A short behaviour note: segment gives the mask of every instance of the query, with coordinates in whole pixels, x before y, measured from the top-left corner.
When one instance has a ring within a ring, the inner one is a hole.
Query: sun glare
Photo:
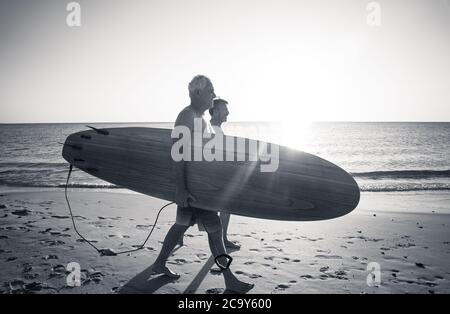
[[[305,148],[311,145],[310,141],[311,137],[311,127],[312,123],[309,119],[299,118],[294,115],[287,117],[280,123],[280,144],[296,149],[301,150],[305,150]]]

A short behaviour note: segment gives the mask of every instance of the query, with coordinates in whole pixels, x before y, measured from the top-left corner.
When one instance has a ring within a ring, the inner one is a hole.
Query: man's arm
[[[179,206],[184,207],[189,207],[189,201],[191,200],[196,201],[196,199],[188,190],[186,186],[185,165],[185,161],[181,160],[183,161],[175,162],[175,172],[176,194],[176,202]]]
[[[183,160],[175,162],[174,168],[175,173],[176,195],[176,202],[179,206],[184,207],[189,207],[189,200],[196,201],[196,198],[188,191],[186,183],[186,174],[185,169],[186,165],[186,161]],[[175,123],[175,127],[180,125],[188,127],[191,132],[191,138],[193,131],[193,121],[194,117],[191,117],[187,114],[180,114]]]

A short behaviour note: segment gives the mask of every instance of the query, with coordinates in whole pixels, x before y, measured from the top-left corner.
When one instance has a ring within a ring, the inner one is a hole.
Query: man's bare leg
[[[220,213],[220,217],[222,224],[223,240],[225,247],[232,249],[240,249],[240,246],[235,243],[228,240],[227,235],[227,231],[230,219],[230,214],[222,212]]]
[[[237,279],[233,273],[231,272],[230,267],[222,271],[225,281],[226,289],[238,293],[246,293],[254,287],[254,284],[246,283]],[[211,233],[208,232],[208,238],[211,251],[214,256],[218,256],[226,253],[226,252],[222,237],[222,229],[219,229],[218,231]],[[225,266],[228,262],[226,257],[222,257],[217,260],[220,264]]]
[[[190,226],[186,226],[180,225],[175,223],[169,230],[164,240],[163,245],[159,254],[157,258],[152,266],[152,274],[164,274],[172,278],[179,278],[180,275],[170,270],[166,265],[167,260],[175,247],[180,238]]]
[[[179,239],[177,243],[180,247],[183,246],[184,246],[184,233]]]

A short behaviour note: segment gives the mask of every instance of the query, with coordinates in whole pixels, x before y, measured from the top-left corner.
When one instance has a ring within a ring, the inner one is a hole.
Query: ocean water
[[[411,191],[450,190],[450,123],[396,123],[392,122],[378,123],[362,123],[332,122],[287,124],[263,122],[229,122],[224,125],[225,134],[248,137],[277,143],[314,154],[333,162],[352,174],[358,183],[362,191]],[[0,188],[23,187],[57,188],[64,186],[69,166],[61,156],[63,142],[68,135],[74,132],[87,129],[84,124],[0,124]],[[74,188],[114,189],[119,188],[80,171],[76,171],[72,174],[70,185]],[[172,128],[172,123],[128,123],[126,124],[92,124],[97,127],[143,126]]]

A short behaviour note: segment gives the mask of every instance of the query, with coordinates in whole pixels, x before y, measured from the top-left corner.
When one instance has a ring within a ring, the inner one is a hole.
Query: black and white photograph
[[[271,308],[263,294],[450,294],[450,0],[257,0],[65,0],[0,0],[0,294],[166,294],[180,296],[179,308],[211,307],[188,299],[197,295],[259,295],[254,307]]]

